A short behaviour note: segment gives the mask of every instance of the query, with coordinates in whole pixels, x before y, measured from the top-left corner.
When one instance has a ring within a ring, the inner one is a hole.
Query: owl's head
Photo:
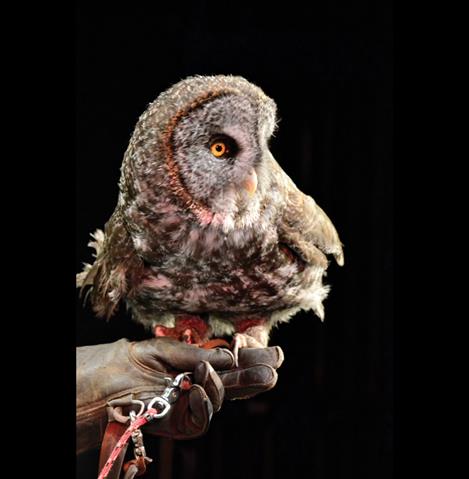
[[[170,188],[171,192],[188,207],[199,214],[218,211],[225,198],[234,193],[247,201],[254,196],[264,180],[262,173],[262,163],[269,153],[268,142],[276,126],[276,107],[274,101],[265,95],[262,90],[241,77],[227,76],[189,77],[178,83],[162,94],[149,107],[139,120],[127,152],[124,168],[130,169],[142,188],[146,190]]]

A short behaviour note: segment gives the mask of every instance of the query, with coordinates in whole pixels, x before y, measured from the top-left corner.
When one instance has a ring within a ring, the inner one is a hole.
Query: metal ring
[[[122,407],[113,407],[111,411],[112,419],[123,424],[125,424],[130,420],[129,416],[124,416],[122,413]]]
[[[135,415],[138,417],[140,417],[145,409],[145,405],[143,401],[139,400],[135,400],[133,398],[131,402],[134,404],[138,404],[140,405],[140,409],[139,412]]]
[[[156,414],[152,415],[154,419],[155,418],[159,418],[162,417],[167,414],[171,406],[169,402],[160,396],[157,396],[152,399],[148,405],[148,409],[154,408],[153,407],[156,402],[158,402],[160,406],[161,404],[163,407],[162,411],[156,413]]]
[[[160,396],[155,396],[149,403],[147,409],[149,409],[153,407],[156,402],[160,402],[163,406],[164,407],[167,402],[167,401]]]

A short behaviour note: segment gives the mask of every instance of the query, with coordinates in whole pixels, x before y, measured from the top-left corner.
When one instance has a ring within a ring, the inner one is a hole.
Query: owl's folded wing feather
[[[326,254],[332,254],[341,267],[344,263],[343,246],[334,225],[326,214],[311,197],[302,193],[274,160],[275,164],[274,168],[279,187],[283,189],[286,200],[286,205],[279,228],[279,234],[280,240],[299,253],[306,262],[327,267],[327,261]]]
[[[83,272],[79,273],[76,278],[77,286],[83,289],[89,287],[88,293],[94,310],[98,316],[108,318],[112,316],[121,301],[131,294],[132,284],[137,284],[137,277],[141,274],[143,267],[142,262],[135,253],[131,240],[118,215],[114,213],[107,225],[105,231],[97,230],[92,237],[94,241],[88,244],[96,250],[94,264],[85,264]]]

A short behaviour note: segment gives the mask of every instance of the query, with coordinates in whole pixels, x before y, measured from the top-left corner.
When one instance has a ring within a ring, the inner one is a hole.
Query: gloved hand
[[[154,396],[162,394],[166,386],[164,377],[173,377],[182,372],[193,372],[191,379],[193,383],[189,390],[183,391],[167,415],[144,427],[143,432],[178,439],[190,439],[204,434],[207,430],[213,413],[219,410],[224,399],[239,399],[251,397],[274,387],[277,380],[277,369],[283,361],[283,353],[279,347],[239,350],[239,367],[234,370],[234,357],[228,349],[219,348],[207,350],[163,337],[133,343],[123,338],[115,343],[77,348],[77,454],[99,446],[108,420],[106,408],[109,401],[128,398],[141,400],[147,404]]]

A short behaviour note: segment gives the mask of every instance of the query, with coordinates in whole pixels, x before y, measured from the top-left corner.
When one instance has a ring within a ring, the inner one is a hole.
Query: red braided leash
[[[130,424],[117,443],[106,462],[100,474],[99,475],[98,479],[105,479],[110,472],[114,464],[117,459],[122,448],[126,445],[130,438],[133,432],[152,420],[154,415],[155,415],[159,412],[155,409],[150,407],[143,416],[137,417],[135,421]]]

